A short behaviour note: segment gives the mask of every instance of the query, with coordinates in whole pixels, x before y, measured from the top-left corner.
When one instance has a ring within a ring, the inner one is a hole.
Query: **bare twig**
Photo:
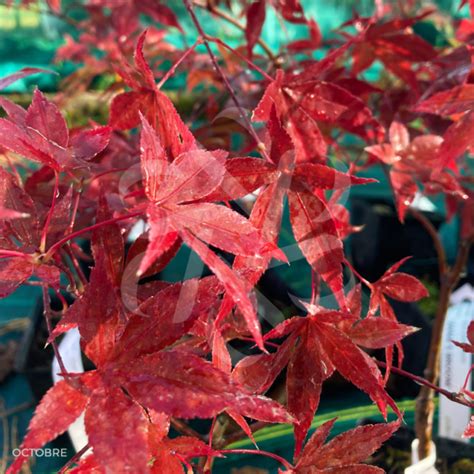
[[[6,409],[2,408],[0,412],[0,418],[8,418],[8,417],[24,411],[34,406],[35,405],[31,402],[24,402],[10,409]]]
[[[275,80],[267,73],[252,61],[243,55],[237,50],[233,48],[223,41],[218,38],[206,35],[206,39],[219,45],[226,49],[243,61],[250,67],[262,75],[266,79],[269,81]]]
[[[51,317],[51,312],[50,299],[47,287],[43,286],[42,290],[43,296],[43,312],[48,332],[48,336],[50,336],[52,332]],[[54,339],[51,344],[53,348],[54,353],[58,361],[59,366],[62,374],[66,378],[68,377],[68,373],[66,369],[61,355],[57,344]]]
[[[208,7],[207,3],[194,0],[193,4],[198,7],[204,9],[208,11],[212,14],[222,19],[231,24],[240,30],[244,32],[245,28],[241,23],[224,11],[215,6]],[[268,58],[272,61],[274,65],[278,66],[280,65],[278,57],[275,56],[270,48],[265,41],[260,38],[257,40],[257,44],[261,46]]]
[[[60,470],[57,474],[62,474],[66,473],[69,468],[70,467],[74,464],[79,461],[82,456],[88,451],[90,447],[89,444],[87,444],[82,448],[73,456],[71,458]]]
[[[67,235],[58,241],[53,244],[49,249],[45,255],[45,260],[48,260],[55,252],[59,248],[67,242],[77,237],[101,227],[115,223],[123,220],[132,219],[130,218],[141,216],[142,212],[133,213],[102,221],[95,224],[79,230]]]
[[[427,387],[443,396],[452,401],[471,408],[474,408],[474,402],[470,402],[462,393],[455,392],[451,392],[430,382],[424,378],[411,373],[399,368],[391,366],[390,372],[403,376],[412,380],[420,385]],[[384,368],[388,367],[385,362],[374,359],[377,365]]]
[[[202,43],[202,39],[200,37],[193,45],[186,50],[183,54],[171,67],[166,73],[156,86],[157,89],[160,89],[163,85],[171,76],[175,74],[176,71],[179,66],[194,50],[198,45]]]
[[[47,214],[41,236],[40,247],[41,252],[44,252],[46,248],[46,241],[49,228],[54,212],[55,206],[58,198],[59,184],[59,172],[55,170],[54,177],[54,183],[53,192],[50,209]]]
[[[245,124],[247,129],[256,143],[258,149],[262,155],[267,161],[271,162],[271,159],[266,151],[265,146],[261,141],[252,124],[237,98],[230,82],[219,64],[218,60],[213,52],[206,34],[201,25],[189,0],[182,0],[199,34],[200,35],[207,50],[211,61],[215,69],[221,77],[228,91],[231,98],[238,110],[241,117]]]
[[[273,459],[281,463],[284,467],[290,471],[294,470],[294,466],[285,459],[280,456],[270,452],[260,450],[246,449],[229,449],[219,451],[223,454],[245,454],[260,455],[268,457]]]
[[[184,435],[192,437],[195,437],[202,440],[203,441],[205,441],[205,436],[202,435],[193,429],[188,425],[184,422],[175,418],[171,418],[171,425],[175,430]]]

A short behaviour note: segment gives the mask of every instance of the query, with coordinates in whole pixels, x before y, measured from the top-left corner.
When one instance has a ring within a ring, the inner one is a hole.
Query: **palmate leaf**
[[[474,84],[464,84],[445,91],[439,92],[433,95],[416,106],[416,111],[426,113],[447,116],[458,114],[471,110],[474,104]]]
[[[170,209],[168,215],[172,226],[179,231],[187,230],[200,239],[215,247],[236,255],[253,256],[259,256],[267,254],[278,257],[282,260],[287,259],[274,243],[264,241],[258,231],[249,221],[239,214],[223,206],[209,203],[181,205]]]
[[[397,18],[386,21],[374,22],[365,20],[365,27],[362,34],[358,34],[352,53],[352,71],[354,75],[361,73],[372,65],[375,60],[381,61],[388,70],[416,89],[419,87],[416,76],[412,64],[432,60],[438,55],[436,49],[425,40],[413,32],[410,27],[431,13],[429,10],[416,16],[402,19]],[[353,24],[362,19],[356,18],[345,24]]]
[[[343,433],[337,436],[324,445],[324,443],[332,428],[336,419],[333,419],[319,426],[307,443],[294,469],[294,474],[313,474],[325,472],[337,474],[349,473],[354,474],[361,474],[384,473],[383,469],[377,467],[360,464],[379,448],[400,426],[400,421],[385,424],[365,425]]]
[[[17,257],[0,259],[0,298],[8,296],[31,277],[34,275],[40,278],[44,285],[59,289],[60,273],[57,267],[36,262],[32,258],[26,257]]]
[[[375,317],[369,318],[367,317],[350,326],[346,333],[353,342],[359,346],[369,349],[375,349],[384,348],[388,346],[396,344],[404,338],[417,330],[416,328],[398,323],[390,319],[379,317]]]
[[[21,187],[16,178],[0,167],[0,212],[4,212],[4,216],[0,218],[0,276],[0,297],[6,297],[34,275],[40,278],[44,284],[59,289],[60,272],[53,261],[45,263],[34,254],[39,246],[41,231],[40,222],[44,216],[39,211],[40,206],[35,204],[30,195]],[[67,211],[68,193],[59,202],[52,215],[48,235],[49,242],[55,238],[57,234],[63,232],[68,223],[66,218]]]
[[[31,421],[26,435],[21,444],[21,448],[28,452],[27,449],[37,449],[42,447],[47,443],[66,431],[69,426],[77,419],[84,409],[88,401],[88,397],[65,381],[61,380],[52,387],[45,395],[36,409],[33,417]],[[20,471],[21,467],[27,458],[25,455],[19,455],[15,460],[8,470],[8,474],[14,474]],[[51,416],[53,412],[56,416]]]
[[[249,57],[251,57],[253,49],[259,38],[261,34],[266,14],[266,0],[256,0],[251,3],[247,9],[246,16],[246,21],[245,34],[247,42],[247,49]]]
[[[377,308],[377,301],[378,295],[383,294],[400,301],[409,302],[417,301],[425,297],[429,296],[429,292],[419,280],[412,276],[402,272],[396,272],[410,257],[405,257],[391,266],[373,285],[371,308],[371,313]]]
[[[219,198],[212,193],[223,181],[226,171],[224,154],[218,151],[189,150],[178,156],[169,165],[165,160],[161,139],[144,120],[141,144],[141,160],[147,196],[151,202],[148,206],[148,218],[151,239],[137,274],[142,275],[158,258],[166,253],[174,244],[178,236],[194,249],[202,259],[223,283],[230,298],[240,308],[259,347],[263,348],[259,324],[254,307],[249,298],[250,285],[240,281],[231,269],[218,257],[201,242],[203,241],[212,246],[237,255],[269,259],[273,256],[282,260],[287,259],[274,242],[268,242],[263,239],[259,230],[252,223],[236,212],[224,206],[203,201]],[[251,181],[255,180],[255,164],[250,171]],[[232,189],[241,190],[231,182]]]
[[[455,341],[452,341],[453,343],[467,353],[474,353],[474,322],[470,322],[470,323],[467,329],[467,337],[468,341],[467,343]]]
[[[1,228],[0,242],[2,242],[2,248],[12,248],[11,237],[13,235],[20,240],[20,244],[23,249],[27,251],[33,250],[39,239],[40,231],[40,226],[39,219],[35,203],[25,190],[24,190],[13,176],[0,167],[0,207],[29,217],[14,220],[7,222],[0,219],[0,230]]]
[[[88,284],[82,293],[66,311],[49,338],[49,342],[64,332],[74,327],[78,327],[81,337],[81,345],[86,354],[98,367],[103,365],[110,358],[119,330],[118,320],[122,310],[119,295],[124,262],[124,243],[120,230],[116,224],[111,225],[97,229],[92,235],[92,249],[95,261],[95,265],[91,271]],[[104,197],[101,197],[98,217],[105,220],[111,215]]]
[[[253,113],[253,121],[270,121],[273,110],[290,137],[295,149],[296,163],[317,162],[324,163],[328,144],[331,140],[322,135],[320,124],[327,123],[366,137],[381,137],[382,128],[363,101],[344,88],[324,80],[324,75],[329,72],[336,62],[347,50],[347,46],[343,46],[334,52],[314,67],[310,66],[298,74],[285,73],[278,71],[275,79],[267,88],[262,98]]]
[[[307,260],[314,269],[330,287],[341,307],[345,307],[345,300],[343,291],[342,270],[342,262],[344,258],[343,247],[334,221],[325,203],[315,195],[307,192],[299,193],[289,192],[290,217],[294,234],[297,242]]]
[[[259,348],[263,348],[263,341],[259,322],[256,314],[256,310],[249,296],[249,289],[246,283],[241,280],[235,272],[219,257],[213,252],[200,240],[192,234],[185,231],[182,235],[183,239],[198,255],[201,259],[219,279],[222,283],[229,297],[240,309],[246,321],[248,327]]]
[[[68,127],[61,113],[56,105],[48,100],[37,88],[34,93],[32,102],[25,113],[20,112],[18,106],[13,110],[11,105],[3,100],[0,105],[6,104],[6,109],[10,116],[0,119],[0,144],[7,149],[24,157],[52,168],[57,172],[72,168],[83,167],[87,166],[87,161],[93,158],[107,146],[110,139],[111,130],[107,127],[100,127],[80,134],[80,139],[70,139]]]
[[[147,441],[148,424],[144,410],[123,393],[120,388],[104,388],[104,391],[96,391],[91,398],[85,414],[85,425],[89,442],[93,449],[94,455],[103,466],[118,472],[133,469],[137,473],[144,474],[149,472],[148,465],[149,457]]]
[[[265,185],[273,182],[278,178],[279,172],[277,168],[272,164],[261,159],[250,157],[239,157],[237,158],[230,158],[224,161],[225,171],[222,181],[217,187],[203,198],[204,201],[229,201],[241,198],[255,191]]]
[[[256,202],[250,218],[270,241],[276,242],[281,220],[281,204],[284,196],[288,195],[290,214],[290,220],[295,238],[304,255],[312,267],[323,279],[335,294],[337,300],[341,307],[345,306],[344,294],[342,288],[342,276],[343,246],[341,237],[352,230],[344,226],[344,221],[332,215],[322,193],[326,190],[342,190],[354,184],[367,184],[373,181],[337,171],[328,166],[316,163],[297,162],[290,135],[275,113],[275,105],[267,104],[265,112],[269,119],[267,126],[272,133],[270,156],[275,156],[275,160],[278,165],[276,179],[259,197]],[[269,264],[269,259],[264,260],[248,259],[236,259],[234,267],[253,284],[258,280]],[[331,200],[331,206],[337,210],[337,204]]]
[[[345,202],[349,186],[373,182],[355,175],[378,162],[387,167],[401,221],[417,192],[444,195],[448,215],[461,214],[460,239],[469,243],[473,232],[471,180],[464,159],[472,149],[472,76],[470,43],[474,26],[469,20],[455,23],[456,43],[430,45],[419,34],[430,10],[401,17],[383,1],[368,19],[356,14],[327,42],[315,21],[306,17],[300,0],[247,0],[237,13],[229,0],[185,2],[198,31],[197,42],[189,46],[169,42],[169,28],[182,29],[173,8],[158,0],[95,0],[86,6],[75,40],[69,39],[56,58],[84,64],[65,83],[64,94],[49,100],[37,90],[27,110],[1,96],[0,144],[8,173],[0,171],[0,297],[23,283],[47,286],[63,303],[62,316],[48,342],[72,327],[79,327],[82,349],[96,370],[69,376],[46,395],[31,424],[25,444],[39,446],[65,429],[78,412],[84,412],[92,452],[68,469],[76,473],[140,472],[179,474],[211,470],[213,458],[228,454],[219,447],[239,437],[248,436],[262,423],[293,423],[295,434],[295,460],[285,473],[378,473],[379,468],[362,464],[399,424],[358,427],[326,443],[333,421],[325,424],[305,443],[326,380],[335,372],[369,395],[382,413],[397,408],[385,389],[386,380],[366,350],[385,349],[388,377],[395,350],[414,328],[398,323],[390,299],[413,302],[428,294],[419,281],[400,270],[401,260],[373,283],[360,279],[371,292],[368,313],[364,315],[359,284],[346,293],[343,286],[344,238],[360,228],[353,226]],[[312,303],[300,302],[309,314],[290,318],[262,336],[256,285],[275,259],[287,261],[278,246],[283,209],[287,201],[293,236],[314,273]],[[109,111],[109,127],[70,129],[58,107],[105,75],[116,82],[107,90],[115,92]],[[213,275],[171,283],[160,278],[182,244],[194,250]],[[300,24],[305,36],[271,51],[260,38],[269,8],[282,20]],[[226,21],[226,15],[240,13],[242,24],[235,50],[207,34],[198,7],[206,18]],[[168,93],[168,81],[178,70],[187,76],[184,83],[188,93]],[[320,305],[319,282],[328,286],[339,308],[328,310]],[[366,82],[361,75],[377,60],[386,70],[375,84]],[[205,418],[213,433],[195,433],[186,419]],[[273,400],[280,379],[286,383],[286,406]],[[23,71],[0,80],[0,88],[35,71]],[[254,106],[255,130],[239,119]],[[469,327],[467,341],[456,345],[472,353],[473,338]],[[92,254],[87,256],[77,241],[90,238]],[[161,26],[141,32],[143,21]],[[247,352],[236,364],[236,348]],[[49,5],[58,10],[61,2],[54,0]],[[196,138],[187,124],[196,124]],[[83,263],[92,268],[83,276]],[[465,435],[472,436],[472,422]]]
[[[233,382],[230,376],[217,368],[211,363],[190,353],[181,352],[175,350],[146,355],[136,359],[110,374],[114,376],[114,383],[122,383],[129,393],[144,406],[180,418],[209,418],[228,408],[250,418],[271,422],[288,422],[293,419],[284,408],[276,402],[266,397],[250,395],[244,388]]]
[[[31,104],[28,108],[25,118],[25,125],[37,131],[46,138],[61,147],[67,147],[69,140],[69,131],[66,122],[58,108],[36,89],[34,93]]]
[[[454,160],[467,149],[470,142],[470,135],[471,119],[467,116],[450,126],[443,137],[431,134],[419,135],[410,142],[408,129],[399,122],[393,121],[389,130],[390,143],[367,146],[365,149],[369,154],[386,165],[391,165],[390,172],[390,181],[394,191],[397,210],[400,221],[403,222],[407,210],[412,203],[418,190],[418,181],[422,184],[426,194],[446,193],[446,198],[451,197],[458,200],[466,199],[466,195],[460,185],[458,177],[443,169],[447,166],[455,168]]]
[[[474,417],[471,417],[470,421],[463,434],[463,437],[467,438],[471,438],[474,437]]]
[[[155,201],[160,187],[163,183],[168,164],[168,159],[160,139],[153,128],[149,124],[145,117],[141,116],[142,129],[140,137],[141,165],[143,179],[146,194],[150,200]]]
[[[142,114],[155,130],[170,162],[183,153],[197,148],[196,142],[192,134],[181,118],[169,97],[155,87],[153,74],[143,55],[143,47],[147,32],[146,29],[140,36],[135,49],[135,68],[130,69],[141,77],[137,80],[130,81],[123,68],[117,71],[122,74],[124,79],[134,90],[116,95],[111,104],[109,122],[112,127],[121,130],[133,128],[139,125]]]
[[[288,408],[298,421],[294,424],[295,438],[295,456],[299,455],[305,438],[311,424],[314,414],[318,407],[323,382],[336,371],[355,386],[367,393],[376,404],[385,418],[388,405],[399,415],[401,415],[395,403],[385,391],[382,377],[377,366],[369,356],[358,347],[359,341],[361,346],[373,344],[378,347],[386,347],[398,341],[406,335],[413,332],[413,328],[395,323],[392,327],[392,335],[378,340],[376,333],[371,341],[370,334],[357,340],[357,325],[368,319],[359,320],[345,313],[320,310],[313,315],[302,318],[295,317],[285,321],[267,334],[265,338],[274,339],[287,335],[294,341],[298,341],[293,351],[288,364],[287,381]],[[353,340],[351,331],[355,331],[355,336]]]
[[[293,414],[298,421],[294,426],[295,440],[295,456],[299,453],[316,411],[319,405],[323,382],[334,372],[334,365],[318,345],[314,327],[308,323],[299,333],[299,343],[288,364],[286,385],[289,411]]]
[[[212,276],[201,279],[190,279],[183,282],[170,285],[144,301],[131,315],[113,349],[109,355],[109,359],[132,360],[140,355],[155,352],[170,346],[188,333],[197,318],[204,314],[212,318],[212,313],[217,313],[218,305],[217,297],[224,291],[216,277]]]
[[[162,184],[155,198],[155,202],[166,203],[182,203],[195,201],[203,198],[214,190],[222,181],[225,172],[224,157],[217,152],[212,153],[200,150],[194,150],[179,155],[167,169],[163,177]]]

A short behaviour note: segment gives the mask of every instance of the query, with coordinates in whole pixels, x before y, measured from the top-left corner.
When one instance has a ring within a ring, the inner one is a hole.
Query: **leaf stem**
[[[53,330],[51,324],[51,304],[47,286],[42,286],[43,302],[43,312],[47,328],[48,334],[48,340],[51,335]],[[70,378],[67,370],[62,359],[59,349],[55,340],[52,340],[51,344],[62,374],[64,378]]]
[[[81,284],[81,288],[78,288],[78,291],[81,293],[87,285],[88,281],[81,268],[79,263],[70,246],[66,245],[64,249],[66,254],[69,258]]]
[[[30,254],[26,254],[22,252],[9,250],[4,249],[0,249],[0,258],[4,257],[6,258],[11,257],[30,258],[31,256]]]
[[[236,50],[223,41],[218,38],[206,35],[206,39],[210,41],[220,45],[228,50],[235,55],[240,59],[247,63],[253,69],[258,72],[266,79],[271,82],[274,80],[271,76],[262,69],[252,61],[243,55],[237,50]]]
[[[294,466],[282,457],[276,454],[269,452],[260,450],[246,449],[225,449],[220,451],[220,453],[227,454],[243,454],[260,455],[268,457],[273,459],[277,461],[290,471],[294,469]]]
[[[470,402],[460,393],[455,392],[451,392],[436,385],[424,378],[411,373],[399,368],[392,366],[390,368],[390,372],[403,376],[412,380],[420,385],[425,386],[452,401],[471,408],[474,408],[474,402]],[[387,368],[388,366],[385,362],[374,359],[377,365],[383,368]]]
[[[192,2],[198,7],[204,9],[208,11],[212,14],[226,21],[245,33],[245,27],[239,22],[234,18],[228,14],[224,11],[212,5],[209,8],[206,4],[196,1]],[[271,49],[265,41],[258,37],[257,44],[261,46],[265,53],[275,66],[279,66],[279,60],[274,54]]]
[[[110,225],[110,224],[142,215],[144,213],[141,212],[137,212],[114,218],[99,222],[95,224],[79,230],[67,235],[52,245],[48,250],[45,256],[45,260],[48,260],[56,251],[60,247],[67,242],[83,234],[94,230],[103,226]]]
[[[197,438],[203,441],[205,441],[205,437],[193,429],[187,424],[184,422],[175,418],[171,418],[171,422],[170,420],[171,425],[175,430],[184,435]]]
[[[43,254],[46,248],[46,242],[48,230],[54,213],[55,205],[57,200],[59,187],[59,172],[55,170],[54,172],[55,176],[51,206],[48,212],[44,226],[42,232],[40,244],[40,250]]]
[[[372,284],[367,280],[360,275],[359,272],[357,272],[350,262],[345,258],[344,260],[344,264],[351,270],[354,275],[358,277],[360,281],[370,289],[372,289]]]
[[[226,441],[226,445],[229,445],[233,443],[241,440],[247,437],[247,436],[246,432],[245,434],[241,428],[237,431],[230,434],[226,436],[225,441]],[[249,425],[251,431],[254,433],[259,430],[264,428],[270,424],[269,422],[259,421],[257,422],[253,422],[255,423]]]
[[[69,468],[70,467],[78,461],[79,461],[82,456],[88,451],[90,447],[89,444],[87,444],[82,448],[73,456],[71,458],[60,470],[57,474],[62,474],[66,473]]]
[[[73,232],[73,230],[78,211],[81,196],[82,192],[82,180],[81,182],[81,186],[78,190],[74,199],[74,203],[73,203],[70,221],[69,225],[65,232],[65,234]]]
[[[317,298],[318,300],[320,281],[320,275],[312,269],[311,270],[311,305],[312,305],[316,304]]]
[[[194,51],[195,48],[203,42],[202,38],[198,38],[196,42],[184,52],[182,56],[176,61],[166,73],[159,82],[156,87],[159,90],[170,77],[175,74],[176,70],[183,61],[188,57],[190,53]]]

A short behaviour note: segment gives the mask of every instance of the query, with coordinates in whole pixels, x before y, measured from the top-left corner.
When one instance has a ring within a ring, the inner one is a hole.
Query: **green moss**
[[[429,293],[428,297],[421,300],[417,303],[421,311],[427,316],[431,318],[435,317],[439,299],[439,288],[437,284],[425,278],[421,278],[422,283],[424,284],[427,289]]]

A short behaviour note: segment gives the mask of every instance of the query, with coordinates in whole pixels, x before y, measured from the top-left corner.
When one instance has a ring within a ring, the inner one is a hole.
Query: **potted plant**
[[[465,268],[474,234],[472,177],[467,156],[472,141],[470,23],[458,25],[458,46],[432,46],[413,29],[433,11],[388,6],[379,1],[372,17],[355,17],[340,27],[338,36],[325,43],[314,19],[307,18],[300,2],[237,2],[243,21],[236,20],[221,2],[183,1],[181,7],[197,36],[192,46],[179,47],[163,33],[186,29],[171,8],[160,2],[85,3],[83,20],[74,20],[80,39],[68,38],[57,57],[82,63],[54,102],[36,89],[27,110],[1,97],[6,117],[0,119],[0,144],[11,161],[0,171],[1,197],[0,295],[5,296],[34,277],[42,292],[45,323],[62,378],[44,396],[8,472],[19,472],[24,461],[83,415],[88,441],[64,466],[60,472],[211,472],[217,458],[250,454],[275,460],[282,472],[381,472],[380,468],[362,463],[400,427],[403,413],[386,388],[392,371],[421,384],[416,420],[420,459],[429,454],[433,392],[472,407],[471,392],[450,394],[438,386],[439,340],[450,294]],[[399,220],[411,213],[431,235],[440,260],[440,300],[434,324],[426,378],[400,369],[403,356],[401,341],[417,329],[398,321],[389,299],[412,303],[429,295],[420,280],[400,270],[406,259],[393,263],[380,278],[370,282],[353,267],[344,251],[343,240],[357,230],[345,205],[350,186],[371,186],[375,180],[357,174],[381,165],[392,188]],[[313,420],[319,406],[324,382],[335,374],[368,395],[386,421],[391,409],[391,422],[361,425],[326,442],[336,420]],[[85,91],[99,74],[113,80],[106,92],[112,94],[107,125],[69,127],[58,106]],[[293,297],[290,315],[278,308],[278,296],[268,299],[258,284],[272,268],[294,263],[304,257],[311,269],[309,298]],[[443,196],[450,215],[461,218],[461,245],[455,264],[449,265],[433,224],[411,205],[418,194]],[[232,445],[269,424],[291,424],[294,440],[292,459],[271,451]],[[260,36],[268,12],[291,24],[304,25],[308,37],[287,43],[279,53],[274,52]],[[68,371],[58,348],[58,337],[75,327],[81,335],[81,349],[93,367],[82,373]],[[187,70],[186,87],[192,94],[192,106],[180,114],[164,88],[179,69]],[[242,44],[235,47],[208,33],[205,18],[212,18],[241,31]],[[193,252],[180,281],[168,282],[162,277],[183,247]],[[284,208],[288,214],[295,245],[284,246],[280,237]],[[387,70],[371,84],[364,73],[376,60]],[[37,71],[28,69],[0,80],[1,87]],[[59,2],[48,2],[59,15],[70,18]],[[85,238],[91,241],[90,256],[77,243]],[[13,155],[19,155],[29,163],[21,170]],[[376,359],[369,351],[383,349],[385,360]],[[155,23],[143,32],[143,15]],[[369,292],[368,304],[362,304],[362,287]],[[319,61],[312,54],[320,49],[325,53]],[[52,296],[59,301],[59,308],[51,307]],[[460,344],[465,351],[472,351],[472,344]],[[82,267],[89,260],[90,275]]]

